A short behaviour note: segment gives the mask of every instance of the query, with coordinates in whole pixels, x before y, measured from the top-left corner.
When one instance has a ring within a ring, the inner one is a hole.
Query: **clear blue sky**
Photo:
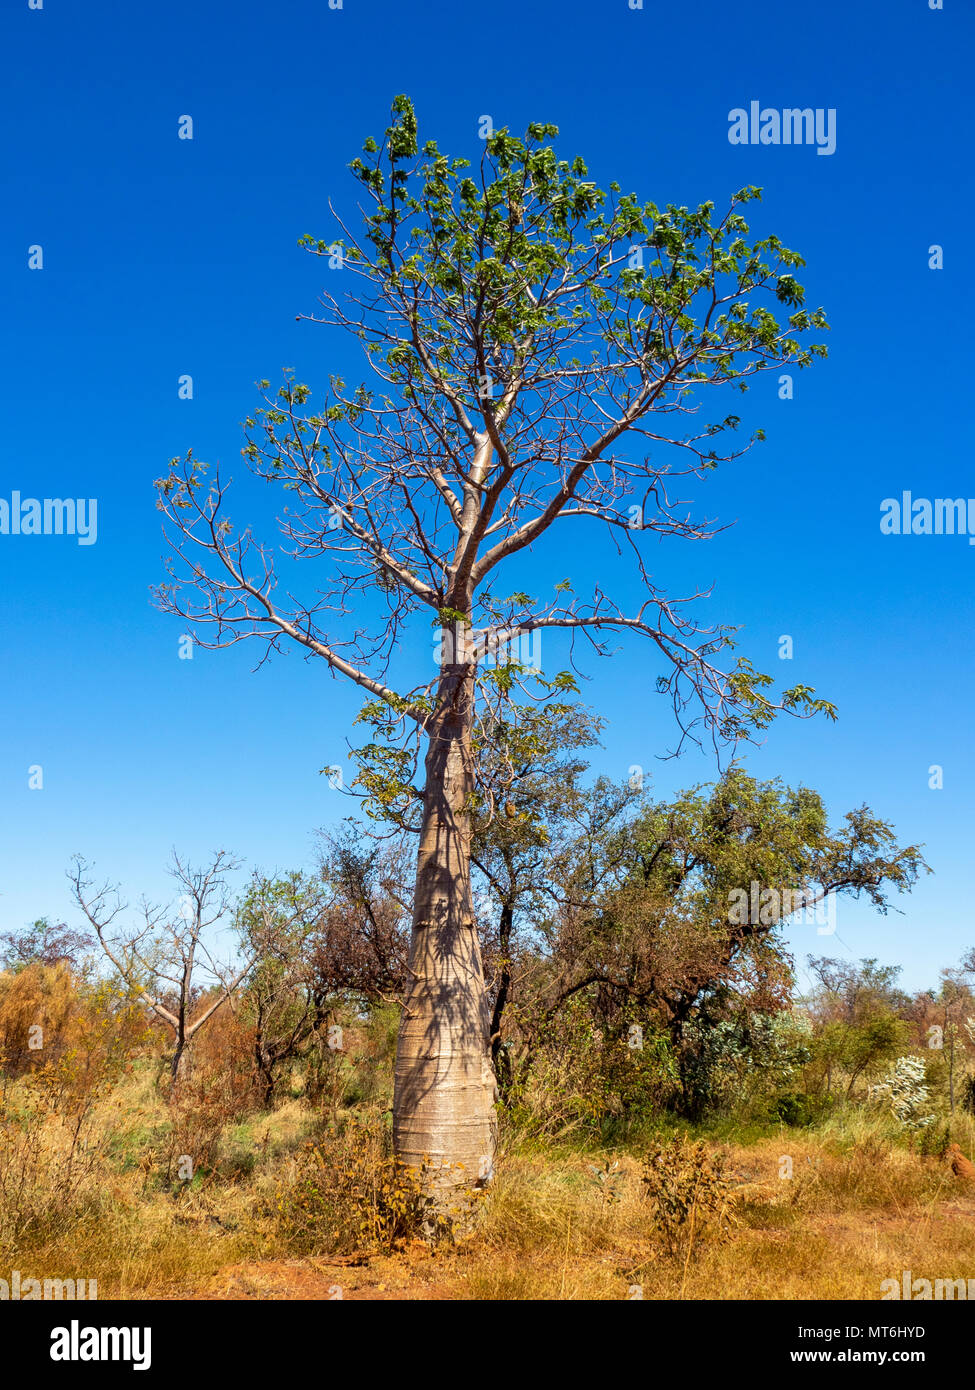
[[[718,202],[747,182],[766,190],[751,224],[803,252],[809,302],[828,308],[831,358],[799,377],[797,400],[782,402],[768,377],[748,397],[747,423],[766,427],[769,442],[697,489],[701,511],[738,524],[714,542],[660,553],[671,591],[715,583],[707,615],[743,625],[742,649],[761,668],[810,683],[840,706],[839,724],[782,722],[748,763],[754,772],[820,788],[835,817],[865,800],[907,839],[924,841],[935,872],[888,918],[841,903],[837,939],[793,932],[795,952],[872,955],[904,965],[904,984],[921,987],[971,945],[973,603],[974,550],[963,537],[881,537],[879,503],[887,496],[975,496],[969,423],[973,108],[969,72],[975,23],[961,0],[809,5],[702,3],[630,10],[625,0],[500,0],[490,6],[350,0],[335,12],[323,0],[116,2],[9,1],[0,24],[4,130],[0,238],[5,416],[0,495],[98,498],[98,543],[84,548],[68,537],[0,537],[3,679],[0,689],[0,928],[71,914],[63,871],[79,850],[134,897],[161,894],[170,846],[197,858],[219,845],[268,870],[309,863],[314,830],[349,811],[318,770],[343,756],[359,694],[292,655],[250,674],[257,648],[176,658],[180,624],[151,608],[147,587],[161,577],[162,542],[151,482],[187,447],[242,472],[239,423],[255,402],[254,380],[290,366],[313,385],[353,363],[345,345],[294,316],[313,309],[324,268],[295,247],[301,233],[328,236],[327,199],[349,204],[354,188],[346,167],[367,134],[381,135],[395,92],[413,96],[424,134],[452,153],[476,154],[479,116],[520,131],[530,119],[557,123],[565,155],[583,154],[595,176],[662,203]],[[673,733],[648,650],[629,642],[612,661],[592,667],[585,697],[611,721],[594,767],[617,776],[643,763],[660,795],[714,775],[702,758],[657,764]],[[836,109],[837,149],[729,144],[728,111],[749,105]],[[794,637],[794,661],[779,662],[777,639]],[[193,374],[195,399],[176,398],[182,373]],[[944,270],[928,269],[928,247],[944,246]],[[593,558],[581,553],[567,571],[583,580]],[[43,246],[44,270],[28,270],[29,246]],[[28,767],[43,766],[44,789],[28,790]],[[930,765],[944,766],[944,789],[928,789]],[[194,119],[193,141],[176,138],[183,114]],[[564,553],[535,562],[567,572]]]

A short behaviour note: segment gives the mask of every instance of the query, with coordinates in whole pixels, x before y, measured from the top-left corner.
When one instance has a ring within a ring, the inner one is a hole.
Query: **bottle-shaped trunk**
[[[394,1110],[394,1139],[398,1158],[422,1173],[424,1186],[442,1208],[465,1207],[464,1194],[491,1180],[496,1130],[494,1073],[490,1055],[490,1017],[471,895],[469,806],[473,783],[471,736],[474,674],[468,665],[447,665],[442,670],[436,707],[428,727],[424,810],[418,850],[412,936],[407,988],[397,1047]]]

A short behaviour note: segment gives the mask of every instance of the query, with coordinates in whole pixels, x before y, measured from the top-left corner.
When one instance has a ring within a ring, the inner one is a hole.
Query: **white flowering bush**
[[[933,1123],[935,1116],[926,1109],[929,1104],[929,1089],[926,1083],[925,1066],[923,1060],[914,1056],[908,1055],[897,1059],[891,1072],[885,1079],[869,1088],[868,1095],[872,1100],[888,1103],[891,1112],[900,1123],[909,1129],[922,1129]]]

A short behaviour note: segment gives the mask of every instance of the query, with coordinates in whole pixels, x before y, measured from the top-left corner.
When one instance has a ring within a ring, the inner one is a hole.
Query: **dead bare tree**
[[[220,850],[204,869],[196,869],[174,853],[170,873],[182,891],[169,909],[141,902],[139,908],[142,924],[136,928],[117,930],[115,925],[128,908],[112,885],[95,886],[85,860],[78,856],[69,875],[75,900],[96,934],[106,956],[127,986],[139,992],[147,1008],[171,1030],[174,1039],[169,1072],[176,1081],[186,1049],[194,1036],[226,1001],[230,1000],[252,967],[253,956],[233,970],[217,963],[205,936],[213,937],[232,909],[226,876],[238,863]],[[201,995],[201,975],[209,996],[196,1016],[192,1016]]]

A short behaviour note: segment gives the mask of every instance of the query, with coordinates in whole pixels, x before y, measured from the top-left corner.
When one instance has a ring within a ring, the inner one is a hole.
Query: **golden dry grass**
[[[641,1145],[610,1151],[506,1139],[477,1231],[457,1246],[433,1249],[416,1240],[393,1253],[299,1258],[274,1217],[274,1196],[295,1179],[303,1146],[316,1134],[316,1118],[303,1099],[288,1098],[273,1111],[226,1124],[218,1142],[225,1168],[178,1187],[161,1183],[159,1163],[171,1117],[149,1067],[128,1073],[91,1112],[91,1173],[67,1201],[48,1170],[37,1175],[39,1220],[21,1239],[0,1245],[0,1266],[37,1276],[97,1278],[101,1298],[334,1298],[487,1300],[738,1299],[878,1299],[882,1281],[907,1270],[926,1278],[975,1278],[975,1185],[955,1175],[947,1158],[912,1151],[889,1125],[854,1110],[809,1131],[781,1128],[758,1137],[708,1138],[733,1180],[736,1226],[725,1238],[708,1230],[668,1253],[641,1182]],[[951,1134],[966,1155],[975,1153],[975,1130],[969,1119],[956,1121]],[[608,1164],[614,1180],[606,1185],[593,1170]]]

